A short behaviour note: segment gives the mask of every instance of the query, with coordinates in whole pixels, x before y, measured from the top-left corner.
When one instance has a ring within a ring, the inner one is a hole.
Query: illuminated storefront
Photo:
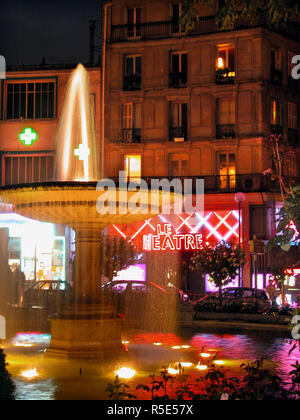
[[[53,280],[65,282],[66,278],[66,268],[65,263],[66,259],[65,244],[65,237],[57,235],[55,225],[47,223],[43,223],[29,219],[23,217],[13,213],[0,214],[0,228],[4,228],[8,229],[8,262],[13,271],[17,266],[24,273],[26,281],[31,282]]]

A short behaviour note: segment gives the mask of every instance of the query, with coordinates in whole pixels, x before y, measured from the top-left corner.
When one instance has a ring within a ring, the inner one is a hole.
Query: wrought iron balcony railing
[[[235,83],[235,78],[236,74],[234,70],[226,69],[220,69],[216,71],[216,84],[218,85],[231,84],[231,85]]]
[[[218,124],[216,128],[216,138],[219,139],[223,139],[234,138],[236,137],[236,133],[235,124]]]
[[[124,129],[123,132],[123,142],[126,143],[141,143],[141,129]]]
[[[170,88],[183,88],[187,86],[187,73],[180,72],[182,73],[171,73],[170,76],[169,84]]]
[[[123,90],[126,91],[136,91],[141,90],[141,76],[134,74],[130,75],[128,75],[124,77],[124,81]]]
[[[295,129],[290,129],[289,127],[288,132],[288,142],[292,145],[298,145],[299,143],[299,130]]]
[[[174,142],[182,142],[187,140],[187,128],[185,127],[170,127],[169,132],[169,141]]]
[[[298,41],[300,40],[300,25],[296,24],[297,23],[282,24],[275,26],[268,22],[264,16],[258,16],[254,19],[251,19],[245,16],[241,17],[228,29],[222,29],[216,22],[215,16],[200,17],[195,24],[193,29],[187,32],[182,32],[178,23],[171,20],[169,21],[152,22],[135,25],[112,25],[111,42],[138,41],[157,40],[172,37],[184,37],[228,31],[260,27],[263,27],[282,34]]]
[[[271,82],[277,85],[282,85],[283,77],[283,72],[274,68],[271,68]]]
[[[234,193],[233,194],[240,192],[249,193],[259,193],[263,192],[276,193],[280,193],[280,186],[278,180],[272,180],[271,176],[267,176],[260,174],[239,174],[235,175],[230,175],[226,176],[220,175],[202,176],[204,175],[194,176],[158,177],[156,176],[143,178],[150,186],[152,179],[166,179],[171,182],[175,178],[181,180],[183,185],[183,180],[192,180],[193,193],[196,193],[197,180],[201,179],[204,180],[204,194]],[[296,177],[295,181],[300,184],[300,179]]]

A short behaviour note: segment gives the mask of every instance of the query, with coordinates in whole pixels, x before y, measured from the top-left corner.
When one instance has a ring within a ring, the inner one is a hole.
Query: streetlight
[[[241,247],[241,206],[244,201],[245,203],[246,198],[244,194],[245,193],[240,192],[235,195],[235,200],[239,205],[239,247]],[[241,265],[239,268],[239,287],[243,286],[242,285],[241,278]]]

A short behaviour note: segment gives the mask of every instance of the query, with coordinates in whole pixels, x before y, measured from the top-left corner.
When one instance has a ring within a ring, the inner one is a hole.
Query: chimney
[[[95,21],[93,20],[91,20],[89,24],[90,36],[90,41],[89,58],[89,64],[92,65],[94,64],[94,59],[95,41]]]

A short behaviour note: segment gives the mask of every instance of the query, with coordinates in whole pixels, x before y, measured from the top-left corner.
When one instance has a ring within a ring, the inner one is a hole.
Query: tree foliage
[[[274,170],[269,168],[268,172],[274,181],[276,180],[279,182],[283,206],[276,216],[276,223],[277,227],[275,236],[270,240],[267,246],[267,252],[279,245],[284,251],[290,251],[292,240],[296,241],[300,239],[300,185],[295,184],[293,179],[284,175],[284,167],[289,166],[295,154],[295,150],[291,147],[283,136],[271,135],[266,139],[266,146],[270,150],[272,157]]]
[[[10,400],[14,400],[15,398],[15,386],[10,375],[7,370],[6,365],[7,367],[6,358],[6,357],[3,351],[4,350],[0,348],[0,401]]]
[[[216,23],[218,23],[222,29],[230,28],[239,17],[246,16],[250,19],[255,19],[258,15],[263,14],[269,22],[276,25],[277,24],[287,22],[291,16],[300,14],[300,0],[226,0],[218,9],[216,17]],[[184,0],[183,3],[181,17],[181,25],[183,30],[187,31],[192,29],[199,15],[199,7],[204,5],[216,8],[217,0]]]
[[[204,275],[208,274],[215,286],[221,291],[221,289],[231,283],[236,277],[241,266],[242,266],[246,263],[245,252],[243,249],[233,243],[228,243],[223,241],[214,246],[215,247],[205,244],[203,250],[196,252],[191,259],[191,269]]]

